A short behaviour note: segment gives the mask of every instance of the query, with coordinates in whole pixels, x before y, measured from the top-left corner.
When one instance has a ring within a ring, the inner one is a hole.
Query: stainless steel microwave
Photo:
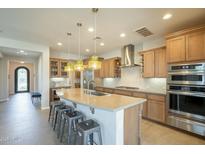
[[[170,84],[180,84],[197,85],[205,85],[205,63],[198,63],[196,64],[181,64],[169,65],[168,71],[168,75],[167,82]]]

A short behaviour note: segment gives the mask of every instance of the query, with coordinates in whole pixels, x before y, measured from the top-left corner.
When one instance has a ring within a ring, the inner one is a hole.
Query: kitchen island
[[[136,98],[132,97],[113,94],[107,94],[102,96],[98,96],[85,93],[83,89],[77,88],[72,89],[67,89],[62,91],[60,95],[61,99],[66,101],[68,105],[73,105],[76,109],[82,112],[86,117],[86,119],[94,119],[100,124],[103,144],[108,145],[113,145],[117,144],[121,145],[126,144],[140,144],[140,128],[142,108],[144,102],[146,102],[146,99],[140,98]],[[93,138],[96,139],[95,133]]]

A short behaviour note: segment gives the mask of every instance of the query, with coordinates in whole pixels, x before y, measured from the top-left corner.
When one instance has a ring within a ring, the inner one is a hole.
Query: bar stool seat
[[[97,133],[100,146],[101,144],[102,146],[102,139],[100,125],[95,121],[91,119],[84,121],[77,124],[77,130],[80,136],[82,136],[83,140],[83,144],[86,145],[88,144],[88,138],[90,139],[90,143],[92,146],[94,142],[93,137],[93,133]]]
[[[53,125],[54,115],[55,108],[65,104],[63,101],[55,101],[50,103],[50,108],[48,120],[50,123],[51,117],[52,119],[52,123]]]
[[[77,132],[76,125],[78,123],[81,121],[82,122],[84,118],[84,116],[81,112],[77,111],[72,111],[74,112],[68,112],[63,114],[62,117],[62,125],[60,133],[60,141],[61,143],[64,135],[65,124],[67,123],[68,127],[67,131],[68,135],[67,136],[68,144],[70,144],[71,138],[71,137],[73,134],[73,132]]]

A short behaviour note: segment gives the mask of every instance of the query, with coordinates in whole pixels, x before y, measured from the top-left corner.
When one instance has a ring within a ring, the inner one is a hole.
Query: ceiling
[[[25,52],[21,54],[20,52],[19,54],[20,49],[13,48],[1,47],[0,48],[0,52],[4,54],[3,55],[14,57],[18,57],[25,58],[23,57],[28,58],[38,58],[41,54],[41,53],[33,51],[23,50]]]
[[[83,25],[81,29],[81,50],[82,54],[86,55],[85,49],[89,49],[92,51],[88,54],[93,54],[94,44],[93,40],[94,34],[87,31],[88,27],[93,26],[94,20],[94,16],[90,9],[67,9],[0,9],[0,37],[4,37],[41,44],[48,45],[52,51],[58,52],[62,51],[66,52],[68,49],[68,39],[66,35],[67,31],[72,33],[70,41],[69,51],[78,54],[78,31],[76,23],[80,21]],[[97,35],[103,38],[98,42],[97,49],[97,53],[108,52],[114,50],[126,44],[131,43],[135,44],[160,37],[172,32],[195,25],[204,23],[205,19],[205,9],[99,9],[97,16]],[[133,31],[143,26],[145,26],[155,34],[148,37],[143,37]],[[166,13],[170,13],[174,15],[170,20],[162,20],[162,16]],[[124,38],[120,38],[119,34],[123,32],[127,36]],[[62,42],[63,46],[57,46],[57,42]],[[104,42],[105,46],[100,46],[99,42]]]

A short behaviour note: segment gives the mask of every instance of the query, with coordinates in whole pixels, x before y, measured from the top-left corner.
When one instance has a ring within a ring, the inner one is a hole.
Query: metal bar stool
[[[83,121],[84,117],[82,113],[78,111],[72,111],[74,112],[64,113],[62,116],[63,120],[62,118],[62,125],[60,133],[60,141],[61,143],[64,135],[65,124],[67,123],[68,127],[67,131],[68,135],[67,136],[68,144],[70,144],[71,138],[73,132],[76,132],[77,128],[76,130],[76,124]]]
[[[94,142],[93,137],[93,133],[97,133],[100,146],[101,144],[102,146],[102,139],[100,125],[95,121],[91,119],[84,121],[77,124],[77,130],[79,135],[82,136],[83,144],[83,145],[87,145],[89,142],[90,139],[90,143],[92,146]]]
[[[50,122],[51,117],[52,118],[52,122],[53,124],[54,114],[55,109],[56,107],[66,104],[62,101],[55,101],[50,103],[50,108],[48,120]]]
[[[67,114],[73,112],[74,110],[75,109],[71,106],[66,105],[65,108],[61,109],[62,108],[56,109],[59,110],[58,113],[56,123],[54,130],[55,130],[57,124],[57,136],[59,139],[61,127],[62,124],[60,123],[62,123],[63,115],[63,114]]]
[[[59,120],[60,119],[62,119],[58,117],[61,117],[63,112],[68,111],[66,112],[73,110],[73,107],[69,106],[64,104],[65,105],[62,105],[58,107],[55,108],[54,115],[54,119],[53,130],[55,131],[57,123]]]

